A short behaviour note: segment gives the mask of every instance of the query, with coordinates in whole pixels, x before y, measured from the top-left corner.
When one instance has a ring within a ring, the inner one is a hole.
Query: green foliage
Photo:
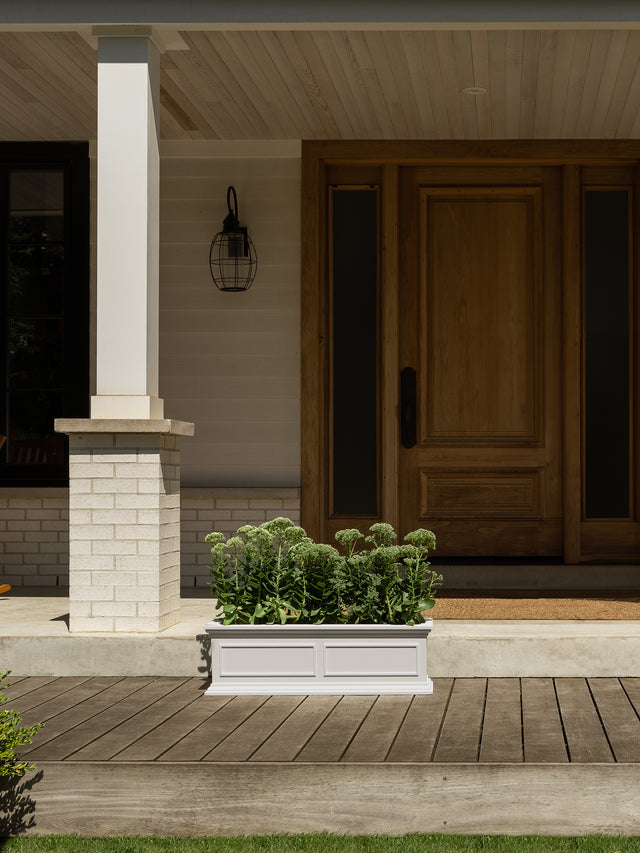
[[[175,838],[141,837],[81,838],[77,836],[29,836],[6,840],[4,853],[640,853],[640,837],[600,836],[559,837],[555,836],[518,836],[440,835],[413,834],[397,837],[382,836],[349,836],[321,833],[321,834],[226,837]]]
[[[35,769],[35,765],[19,761],[15,749],[22,745],[31,743],[33,737],[38,730],[43,727],[43,723],[30,727],[20,727],[21,717],[13,710],[0,708],[0,777],[21,777],[28,771]],[[10,670],[0,675],[0,706],[8,701],[3,691],[7,687],[2,683],[10,673]]]
[[[211,545],[211,590],[218,600],[224,624],[285,623],[375,623],[412,625],[424,621],[423,612],[434,606],[433,591],[442,584],[442,577],[429,569],[428,552],[435,547],[435,537],[431,531],[420,529],[406,535],[404,545],[395,545],[396,534],[390,524],[373,524],[364,540],[367,547],[357,550],[363,534],[355,529],[337,531],[336,539],[345,553],[341,554],[331,545],[315,542],[289,519],[278,518],[258,526],[245,525],[226,541],[223,533],[211,533],[205,538]]]

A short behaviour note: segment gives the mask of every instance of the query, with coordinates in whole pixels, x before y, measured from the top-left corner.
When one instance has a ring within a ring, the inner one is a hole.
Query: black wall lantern
[[[257,258],[255,248],[246,228],[241,226],[238,219],[238,209],[236,192],[233,186],[229,186],[227,192],[228,214],[223,222],[223,229],[215,235],[211,243],[209,261],[212,278],[219,290],[232,292],[245,291],[251,286],[257,272]],[[233,210],[231,204],[231,196],[233,196]]]

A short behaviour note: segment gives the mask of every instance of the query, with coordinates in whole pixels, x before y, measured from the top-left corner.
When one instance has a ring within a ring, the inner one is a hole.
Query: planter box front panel
[[[430,620],[418,626],[332,625],[275,625],[223,626],[214,621],[205,627],[212,640],[212,684],[206,695],[235,694],[269,695],[274,693],[301,695],[318,694],[432,693],[432,683],[427,674],[427,638],[432,625]]]

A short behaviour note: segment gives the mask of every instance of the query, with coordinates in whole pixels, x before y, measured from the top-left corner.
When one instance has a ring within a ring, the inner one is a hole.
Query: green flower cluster
[[[431,531],[420,529],[406,535],[404,545],[395,545],[396,535],[391,524],[372,524],[366,537],[356,529],[337,531],[336,538],[344,553],[327,544],[313,542],[302,528],[285,518],[278,518],[258,526],[244,525],[229,540],[221,533],[211,533],[205,538],[211,545],[211,592],[217,597],[224,624],[243,623],[320,623],[415,624],[424,621],[423,612],[434,606],[433,591],[442,584],[442,576],[432,571],[427,558],[429,550],[435,548],[435,537]],[[359,541],[364,538],[365,547],[358,551]]]

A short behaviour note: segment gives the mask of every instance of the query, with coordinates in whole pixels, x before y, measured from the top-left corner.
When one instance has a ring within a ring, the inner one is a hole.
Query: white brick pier
[[[69,548],[70,630],[98,632],[159,632],[178,622],[180,603],[180,437],[193,435],[193,424],[165,419],[129,420],[61,419],[56,421],[56,430],[70,435],[69,492]]]

